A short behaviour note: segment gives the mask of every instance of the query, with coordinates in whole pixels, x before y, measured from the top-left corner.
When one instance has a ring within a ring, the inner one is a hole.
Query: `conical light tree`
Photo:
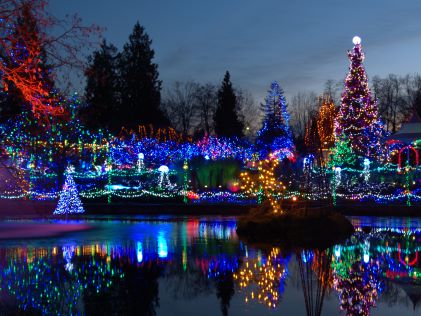
[[[380,153],[381,148],[380,144],[381,140],[384,135],[383,126],[378,115],[378,108],[376,100],[371,96],[371,92],[368,85],[367,75],[363,66],[364,56],[361,46],[361,40],[357,35],[353,39],[354,46],[353,50],[348,52],[348,57],[350,61],[349,72],[345,80],[345,87],[342,95],[341,104],[335,124],[335,132],[338,137],[344,134],[349,140],[353,150],[357,155],[365,157],[377,157]]]
[[[264,118],[262,126],[258,133],[256,144],[259,149],[262,158],[267,158],[269,154],[276,155],[277,157],[282,159],[286,157],[288,158],[292,156],[294,151],[294,145],[292,139],[292,132],[289,124],[290,116],[287,110],[287,107],[285,99],[283,95],[283,91],[277,82],[275,81],[271,83],[271,87],[265,100],[264,111]]]
[[[334,123],[336,116],[336,110],[333,101],[329,98],[323,97],[322,104],[319,110],[317,121],[317,127],[320,140],[322,148],[327,149],[333,147],[335,138],[334,127]]]
[[[84,213],[84,209],[77,190],[75,181],[74,180],[72,174],[74,171],[74,166],[68,166],[65,173],[66,177],[61,193],[60,191],[60,196],[57,207],[53,214],[56,215],[75,213]]]
[[[349,140],[345,135],[343,135],[335,141],[335,147],[333,147],[332,152],[331,158],[328,164],[329,167],[339,167],[343,168],[346,167],[350,168],[355,167],[357,161],[356,156],[353,150]]]

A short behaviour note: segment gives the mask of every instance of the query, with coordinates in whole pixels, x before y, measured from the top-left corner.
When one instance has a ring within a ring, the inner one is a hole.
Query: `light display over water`
[[[285,313],[294,311],[298,315],[325,315],[342,310],[345,315],[392,315],[418,308],[415,293],[421,293],[421,262],[418,254],[421,248],[421,222],[407,219],[373,219],[356,217],[351,219],[356,229],[355,234],[345,242],[324,250],[288,250],[281,247],[251,247],[240,242],[235,234],[236,220],[205,218],[177,219],[169,218],[165,221],[145,218],[146,221],[89,221],[94,230],[74,233],[62,238],[21,241],[1,241],[0,246],[0,282],[2,310],[12,313],[19,312],[49,314],[81,314],[93,315],[99,312],[132,313],[167,315],[174,308],[182,314],[192,313],[199,304],[205,304],[211,313],[218,314],[224,311],[231,313],[245,312],[251,315],[265,315],[274,310]]]

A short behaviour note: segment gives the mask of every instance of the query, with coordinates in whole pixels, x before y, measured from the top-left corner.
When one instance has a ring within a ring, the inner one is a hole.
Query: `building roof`
[[[392,135],[388,137],[388,140],[391,141],[396,140],[394,141],[399,141],[410,144],[411,143],[417,140],[421,140],[421,119],[419,115],[414,111],[414,112],[411,118],[408,122],[402,124],[402,125],[399,131]]]

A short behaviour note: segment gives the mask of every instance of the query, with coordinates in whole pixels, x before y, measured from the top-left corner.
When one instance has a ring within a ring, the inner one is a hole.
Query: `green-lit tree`
[[[329,162],[329,167],[342,167],[340,168],[349,167],[354,167],[357,161],[356,156],[351,146],[349,139],[344,135],[335,142],[335,146],[332,151],[331,158]]]

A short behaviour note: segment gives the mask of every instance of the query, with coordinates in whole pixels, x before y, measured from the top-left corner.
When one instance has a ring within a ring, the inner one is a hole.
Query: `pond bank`
[[[86,211],[85,215],[223,215],[234,216],[247,214],[254,205],[216,204],[194,204],[172,203],[163,203],[159,204],[153,203],[110,203],[112,204],[92,202],[83,204]],[[373,216],[398,216],[421,217],[421,205],[410,206],[400,205],[390,205],[346,203],[339,205],[331,209],[344,215]],[[45,218],[51,216],[57,204],[57,201],[8,200],[4,199],[0,201],[0,218]],[[318,207],[329,209],[326,204],[318,203],[309,203],[310,211],[312,207]],[[286,208],[302,207],[302,205],[288,203],[284,203]]]
[[[30,222],[9,221],[0,223],[0,240],[5,239],[19,239],[40,238],[44,238],[57,237],[68,233],[88,230],[93,228],[89,225],[84,223],[72,222],[52,222],[48,221],[36,222],[38,221]]]

